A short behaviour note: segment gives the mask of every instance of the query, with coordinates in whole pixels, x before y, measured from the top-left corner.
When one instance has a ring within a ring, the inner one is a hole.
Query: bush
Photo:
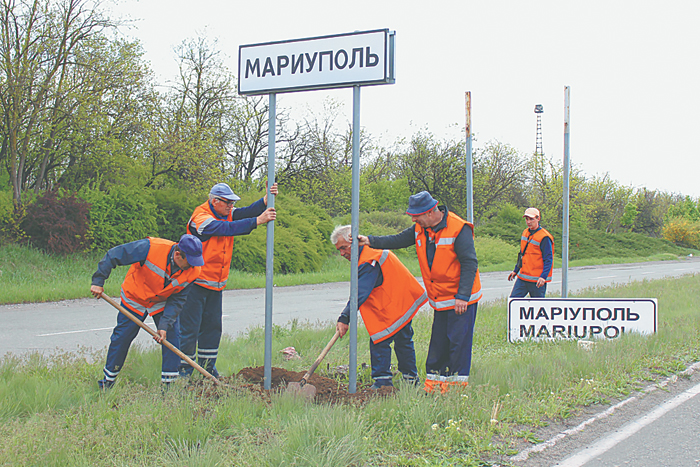
[[[15,211],[12,195],[11,191],[0,191],[0,244],[15,243],[23,243],[27,238],[27,234],[21,229],[21,224],[26,214],[26,209],[22,207],[20,210]]]
[[[106,192],[93,187],[82,188],[78,195],[91,204],[89,215],[90,234],[95,249],[106,250],[115,246],[147,237],[148,236],[159,236],[158,219],[162,215],[158,212],[153,190],[118,185],[114,185]]]
[[[362,179],[361,198],[361,209],[367,211],[389,211],[404,212],[407,207],[409,198],[412,194],[406,177],[395,180],[380,180],[369,183]]]
[[[517,259],[519,248],[507,243],[500,239],[487,236],[480,236],[475,239],[475,246],[478,262],[480,266],[499,265],[505,263],[511,263],[515,265]]]
[[[274,257],[274,273],[312,272],[320,270],[326,259],[334,251],[329,239],[333,226],[329,216],[320,207],[303,203],[296,197],[289,195],[278,195],[275,201],[277,216],[275,223]],[[253,231],[250,235],[237,237],[233,249],[232,267],[239,270],[256,273],[264,273],[266,269],[266,246],[267,228],[261,226]],[[249,194],[241,195],[240,205],[248,205],[260,198]]]
[[[397,234],[409,227],[413,225],[412,218],[404,212],[392,212],[374,211],[366,213],[360,212],[360,218],[359,233],[362,235],[373,235],[380,236]],[[393,251],[400,257],[416,257],[415,246]],[[351,215],[348,214],[335,219],[335,225],[351,225]]]
[[[69,196],[59,197],[58,193],[53,191],[47,191],[33,203],[27,207],[27,213],[20,225],[21,229],[27,234],[33,246],[45,251],[62,255],[84,251],[89,247],[89,241],[87,237],[89,204],[73,195]]]
[[[672,217],[666,221],[663,230],[663,238],[681,247],[696,248],[700,248],[700,222],[696,221],[692,221],[685,217]]]
[[[488,236],[494,238],[498,238],[511,245],[520,246],[521,234],[526,225],[523,216],[524,209],[515,206],[510,204],[506,204],[499,210],[497,215],[489,220],[475,226],[475,233],[477,238]],[[543,227],[550,231],[547,227],[543,225]]]
[[[154,192],[155,200],[159,214],[156,220],[159,237],[175,241],[179,241],[180,237],[186,233],[186,226],[195,208],[204,202],[208,199],[208,193],[204,192],[197,194],[183,194],[181,190],[177,189],[162,189]]]

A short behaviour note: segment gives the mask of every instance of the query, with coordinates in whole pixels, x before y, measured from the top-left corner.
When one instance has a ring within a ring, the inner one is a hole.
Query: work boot
[[[103,378],[104,379],[98,380],[98,386],[100,390],[106,390],[111,389],[114,385],[115,381],[110,381]]]
[[[393,387],[393,383],[389,380],[379,380],[381,381],[376,381],[370,386],[370,390],[377,390],[381,388],[381,387],[385,387],[388,386]]]

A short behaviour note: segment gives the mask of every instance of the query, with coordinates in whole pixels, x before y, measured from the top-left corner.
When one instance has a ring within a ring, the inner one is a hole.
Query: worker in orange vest
[[[399,369],[404,381],[414,384],[419,384],[413,338],[412,320],[417,312],[428,300],[427,295],[420,284],[392,252],[385,250],[376,250],[366,246],[360,246],[358,258],[358,307],[370,336],[371,376],[374,382],[370,389],[378,389],[384,386],[393,386],[393,376],[390,368],[391,362],[391,345],[393,341]],[[329,238],[341,255],[349,261],[351,260],[351,225],[336,227]],[[347,333],[350,316],[350,303],[348,303],[337,321],[336,328],[341,338]]]
[[[259,226],[275,220],[277,211],[272,207],[267,207],[268,193],[250,206],[234,208],[235,203],[240,199],[226,183],[216,183],[209,192],[209,199],[195,209],[186,227],[187,232],[201,239],[205,264],[200,275],[188,297],[180,322],[181,338],[181,351],[194,360],[197,353],[198,363],[218,379],[219,375],[216,364],[222,332],[222,296],[227,284],[232,257],[234,237],[249,234]],[[182,359],[179,370],[180,376],[189,377],[194,369]],[[278,193],[277,184],[273,184],[268,191],[274,195]]]
[[[547,285],[552,279],[554,244],[552,235],[540,225],[540,213],[538,209],[530,207],[526,209],[523,216],[527,225],[521,236],[521,246],[515,268],[508,276],[509,282],[516,278],[510,297],[525,297],[529,292],[530,298],[544,298],[546,293]]]
[[[443,393],[451,386],[467,386],[471,364],[473,334],[478,302],[482,296],[478,264],[474,244],[473,225],[448,210],[446,206],[438,206],[438,202],[426,190],[411,196],[406,213],[412,217],[414,225],[395,235],[383,236],[358,236],[358,244],[380,249],[390,249],[405,248],[415,244],[423,281],[431,306],[434,310],[432,331],[426,365],[425,390],[431,393],[437,386]]]
[[[131,265],[121,288],[121,305],[143,321],[150,315],[157,326],[157,335],[153,338],[159,343],[166,339],[177,348],[179,344],[178,316],[195,281],[199,275],[204,262],[202,256],[202,245],[199,239],[185,233],[178,243],[160,238],[147,238],[114,247],[105,254],[92,278],[91,294],[99,299],[104,289],[104,284],[115,267],[121,265]],[[117,317],[117,324],[112,333],[105,366],[103,370],[104,378],[97,383],[101,389],[111,388],[123,365],[131,343],[141,328],[120,312]],[[161,381],[166,385],[178,377],[179,356],[163,345]]]

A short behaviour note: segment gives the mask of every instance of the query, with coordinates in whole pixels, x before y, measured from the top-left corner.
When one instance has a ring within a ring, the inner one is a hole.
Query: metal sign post
[[[269,390],[271,386],[272,326],[273,277],[274,243],[274,221],[267,223],[266,252],[266,282],[265,305],[265,344],[264,367],[264,389]],[[274,207],[275,196],[269,192],[270,187],[275,183],[275,153],[276,131],[276,94],[272,93],[269,96],[268,150],[268,179],[267,183],[268,199],[267,207]]]
[[[356,393],[357,365],[358,258],[359,208],[360,87],[370,85],[393,84],[395,80],[395,33],[384,29],[327,36],[239,46],[238,75],[238,90],[241,95],[254,95],[269,94],[268,191],[274,182],[275,148],[276,93],[330,88],[353,87],[352,225],[350,313],[350,350],[349,393]],[[274,252],[274,222],[269,222],[267,233],[264,386],[268,391],[271,387],[273,262]],[[274,207],[274,195],[268,194],[268,207]]]
[[[466,178],[466,189],[467,211],[467,221],[473,224],[474,211],[473,208],[473,171],[472,148],[471,119],[471,92],[465,92],[466,108]]]
[[[351,233],[352,237],[351,252],[351,263],[350,320],[349,386],[348,390],[351,394],[356,392],[357,370],[357,325],[358,295],[358,270],[359,248],[358,242],[359,226],[359,198],[360,176],[359,158],[360,138],[360,86],[354,86],[353,91],[353,121],[352,134],[353,138],[352,147],[352,182]]]
[[[570,125],[569,115],[570,103],[570,87],[565,85],[565,111],[564,134],[564,156],[563,169],[564,173],[563,186],[563,203],[562,224],[563,222],[562,235],[562,298],[568,298],[568,274],[569,252],[569,190],[570,168],[570,155],[569,151]]]

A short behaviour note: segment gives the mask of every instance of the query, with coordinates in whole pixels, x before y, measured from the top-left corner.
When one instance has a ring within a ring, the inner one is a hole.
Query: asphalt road
[[[516,455],[509,459],[507,465],[525,467],[700,467],[700,373],[700,363],[695,363],[680,377],[673,376],[662,382],[646,387],[623,400],[613,401],[607,405],[584,408],[580,416],[543,428],[538,437],[545,440],[540,444],[524,448]]]

